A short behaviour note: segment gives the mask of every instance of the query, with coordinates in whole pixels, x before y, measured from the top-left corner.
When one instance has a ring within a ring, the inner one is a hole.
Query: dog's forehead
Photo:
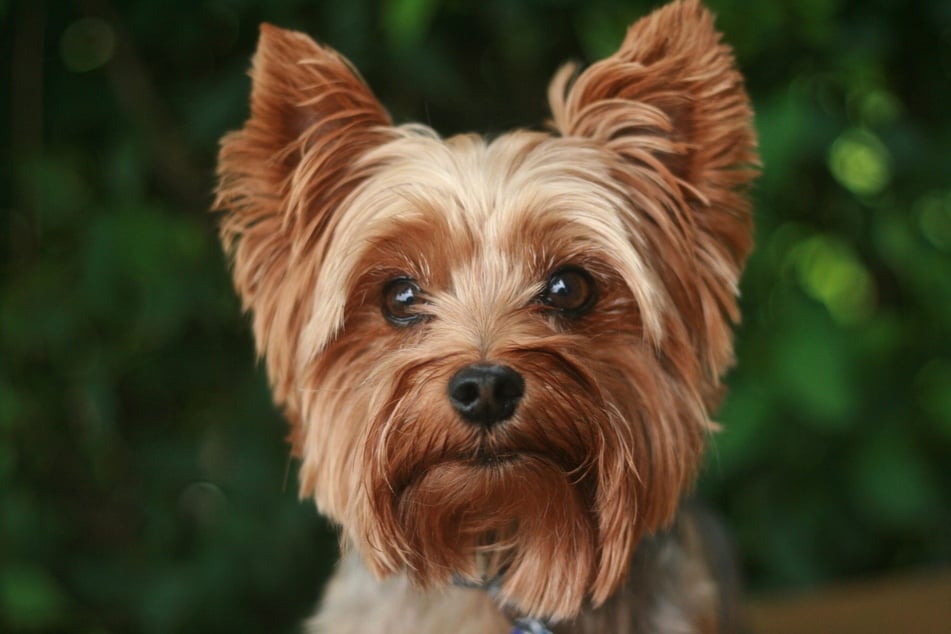
[[[370,159],[386,166],[367,182],[347,210],[351,226],[360,226],[366,235],[394,239],[397,245],[416,255],[453,250],[456,262],[461,262],[460,254],[482,252],[517,255],[521,252],[554,251],[602,232],[615,236],[626,232],[616,211],[626,207],[619,186],[611,177],[612,157],[602,149],[582,139],[558,138],[542,133],[520,131],[488,141],[475,135],[462,135],[443,140],[427,135],[406,135],[377,150]]]

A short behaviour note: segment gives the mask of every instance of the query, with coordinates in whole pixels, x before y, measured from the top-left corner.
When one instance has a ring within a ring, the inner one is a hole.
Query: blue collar
[[[543,621],[533,618],[522,618],[515,621],[511,634],[552,634]]]

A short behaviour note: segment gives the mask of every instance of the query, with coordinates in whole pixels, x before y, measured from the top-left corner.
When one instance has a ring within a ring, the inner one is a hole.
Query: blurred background
[[[353,59],[397,121],[422,120],[446,134],[473,129],[492,132],[545,119],[545,85],[565,59],[593,60],[613,52],[629,23],[660,3],[630,0],[76,0],[0,0],[0,561],[0,631],[147,632],[291,632],[314,605],[336,555],[334,533],[296,493],[296,465],[286,457],[285,425],[272,405],[216,239],[216,220],[209,212],[217,139],[247,117],[248,64],[262,20],[306,31]],[[938,568],[951,562],[951,4],[946,0],[709,0],[743,70],[756,108],[765,171],[756,188],[757,247],[743,285],[744,322],[738,332],[738,364],[700,489],[732,527],[753,596],[793,592],[836,582]]]

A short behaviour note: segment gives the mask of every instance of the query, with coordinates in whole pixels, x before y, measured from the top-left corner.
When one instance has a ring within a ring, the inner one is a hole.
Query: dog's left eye
[[[398,326],[407,326],[415,323],[423,319],[423,315],[415,310],[415,306],[423,302],[421,289],[415,281],[409,278],[401,277],[389,281],[383,289],[382,310],[384,317],[391,323]]]
[[[551,275],[540,297],[541,301],[546,305],[563,313],[570,317],[579,316],[592,307],[596,299],[595,284],[590,274],[579,268],[571,267],[558,270]]]

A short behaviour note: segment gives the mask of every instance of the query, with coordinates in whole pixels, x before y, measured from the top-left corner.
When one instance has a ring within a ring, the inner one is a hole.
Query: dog
[[[568,64],[553,76],[548,93],[552,117],[547,131],[517,130],[490,140],[469,133],[444,139],[422,124],[395,125],[353,66],[339,54],[302,34],[263,24],[253,61],[249,119],[221,141],[216,202],[221,238],[278,406],[291,424],[290,445],[300,460],[300,491],[340,528],[343,557],[307,630],[320,633],[727,632],[735,626],[715,528],[683,501],[694,480],[723,390],[722,377],[732,364],[739,278],[752,244],[751,185],[759,169],[751,106],[730,47],[722,43],[711,14],[696,0],[675,0],[633,24],[616,53],[582,70]]]

